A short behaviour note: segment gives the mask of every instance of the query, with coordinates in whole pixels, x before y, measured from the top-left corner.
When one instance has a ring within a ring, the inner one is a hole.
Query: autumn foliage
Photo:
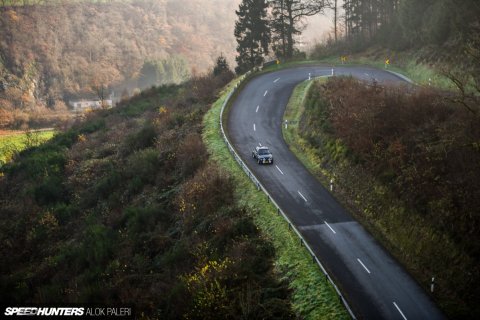
[[[144,1],[7,1],[0,4],[0,126],[18,128],[23,124],[34,126],[51,126],[61,115],[56,115],[64,110],[69,100],[86,99],[98,99],[98,88],[102,88],[105,99],[113,92],[116,97],[131,95],[136,88],[144,89],[154,85],[183,82],[192,74],[206,71],[214,65],[214,58],[222,53],[232,61],[235,49],[234,39],[232,34],[237,0],[195,0],[183,1],[148,0]],[[50,118],[41,116],[48,113]]]
[[[366,223],[375,226],[373,230],[389,241],[388,245],[424,284],[427,289],[433,273],[442,284],[437,290],[443,306],[453,315],[460,316],[467,310],[473,311],[475,298],[478,294],[480,249],[478,232],[480,225],[480,119],[459,104],[452,102],[452,93],[417,87],[381,86],[377,83],[368,83],[349,78],[334,78],[323,84],[316,84],[310,92],[300,127],[302,136],[317,149],[323,160],[322,166],[337,176],[338,189]]]

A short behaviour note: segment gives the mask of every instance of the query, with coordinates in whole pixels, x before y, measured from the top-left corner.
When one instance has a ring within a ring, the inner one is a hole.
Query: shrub
[[[35,199],[38,204],[43,205],[48,205],[65,200],[65,193],[62,178],[54,176],[50,176],[45,178],[40,184],[35,187],[34,194]]]
[[[153,125],[151,122],[147,122],[142,128],[141,130],[135,133],[129,135],[125,140],[124,146],[122,148],[124,154],[129,154],[135,151],[143,149],[150,147],[154,145],[157,134]]]
[[[130,232],[137,234],[151,231],[155,228],[156,220],[156,216],[159,210],[157,207],[149,207],[145,208],[139,207],[130,207],[125,209],[123,214],[122,223],[127,229]]]
[[[91,119],[83,124],[79,130],[80,133],[84,133],[89,134],[106,128],[106,123],[105,118],[96,116],[98,117],[97,118]]]
[[[180,177],[187,178],[191,176],[206,162],[208,154],[204,145],[202,141],[201,136],[195,133],[196,134],[191,134],[184,138],[177,151],[176,167],[178,171]]]
[[[233,190],[232,181],[227,177],[225,173],[221,171],[214,165],[208,165],[197,172],[193,178],[184,184],[176,202],[179,210],[183,217],[186,226],[192,226],[196,224],[197,219],[202,219],[202,217],[232,203],[233,201]]]
[[[160,167],[159,155],[157,150],[153,148],[146,148],[148,149],[141,150],[134,153],[128,157],[125,169],[126,176],[137,181],[136,184],[152,184],[155,182],[157,173]]]

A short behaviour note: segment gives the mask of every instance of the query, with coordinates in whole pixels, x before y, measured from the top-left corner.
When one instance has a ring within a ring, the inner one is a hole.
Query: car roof
[[[265,146],[260,146],[262,147],[257,146],[256,149],[259,150],[264,149],[268,150],[269,148]]]

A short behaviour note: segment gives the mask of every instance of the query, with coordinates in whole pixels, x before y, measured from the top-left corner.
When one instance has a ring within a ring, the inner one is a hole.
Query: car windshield
[[[258,155],[269,155],[270,153],[271,152],[267,149],[260,149],[258,153],[260,154]]]

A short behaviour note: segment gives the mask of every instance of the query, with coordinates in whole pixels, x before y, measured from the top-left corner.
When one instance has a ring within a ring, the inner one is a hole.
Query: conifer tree
[[[271,24],[273,36],[274,46],[277,56],[285,58],[292,58],[294,52],[295,36],[300,35],[302,31],[304,19],[309,16],[312,16],[320,13],[327,7],[328,1],[324,0],[270,0],[269,3],[272,9],[271,12]]]
[[[214,76],[217,76],[230,71],[230,69],[225,57],[224,57],[222,53],[217,59],[216,64],[214,67],[213,72]]]
[[[267,9],[268,5],[265,0],[243,0],[236,12],[238,19],[235,24],[235,29],[234,33],[237,43],[237,51],[238,55],[236,56],[237,66],[235,70],[237,74],[241,74],[256,66],[260,65],[264,60],[264,56],[268,54],[268,50],[270,42],[270,34],[269,25],[267,17]]]

